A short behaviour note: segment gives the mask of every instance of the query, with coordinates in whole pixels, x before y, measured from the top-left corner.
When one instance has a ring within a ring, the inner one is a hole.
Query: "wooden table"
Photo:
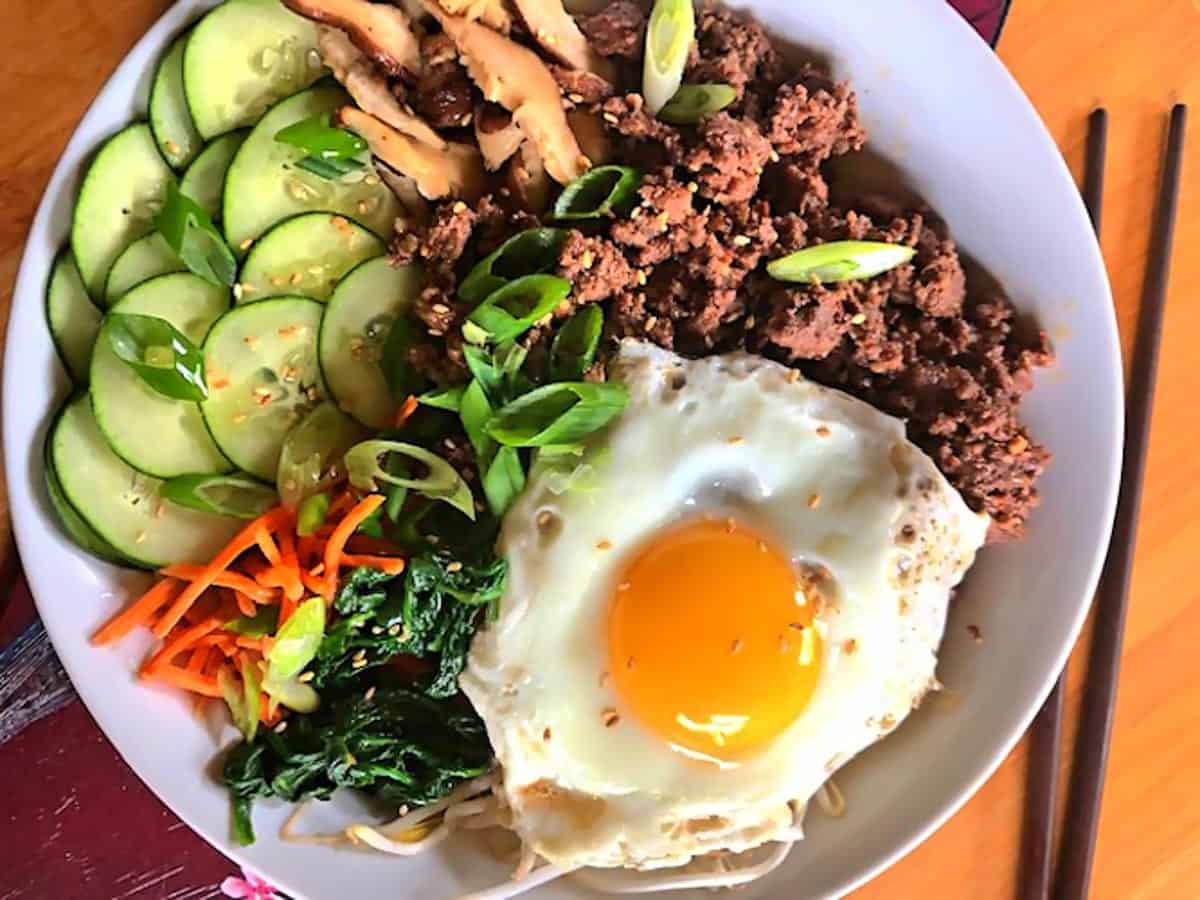
[[[1173,900],[1200,894],[1200,593],[1192,568],[1200,562],[1200,423],[1196,411],[1200,380],[1193,341],[1200,337],[1200,136],[1194,136],[1189,157],[1163,355],[1119,705],[1093,885],[1095,898]],[[1031,96],[1076,171],[1082,162],[1086,114],[1101,102],[1113,113],[1103,244],[1113,282],[1125,348],[1131,345],[1147,248],[1148,226],[1162,143],[1164,114],[1175,100],[1200,104],[1200,0],[1017,0],[999,53]],[[0,284],[6,309],[28,226],[59,154],[85,108],[120,58],[168,5],[166,0],[5,0],[0,5],[0,182],[6,213],[0,220]],[[95,772],[56,772],[51,761],[21,759],[11,747],[3,763],[29,765],[32,784],[54,796],[6,797],[2,827],[11,832],[20,827],[12,809],[24,810],[33,829],[49,815],[68,816],[73,806],[122,801],[173,830],[161,849],[173,858],[141,858],[111,834],[95,835],[68,822],[46,841],[44,857],[0,872],[0,898],[45,897],[49,866],[81,866],[78,897],[204,898],[230,866],[173,821],[108,751],[99,754]],[[912,855],[856,895],[861,898],[1011,898],[1014,891],[1026,754],[1023,744],[964,810]],[[107,853],[125,853],[130,872],[122,884],[102,886],[87,875]],[[98,739],[85,714],[76,707],[53,727],[63,741]],[[1069,705],[1074,713],[1084,670],[1079,653],[1071,666]]]

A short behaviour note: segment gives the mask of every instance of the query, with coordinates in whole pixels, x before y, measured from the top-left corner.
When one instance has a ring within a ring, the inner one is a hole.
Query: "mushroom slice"
[[[612,83],[615,79],[615,68],[613,64],[594,51],[573,18],[564,9],[562,0],[514,0],[514,4],[529,31],[546,52],[573,69],[589,71]]]
[[[583,174],[590,166],[589,160],[582,155],[575,137],[568,124],[558,86],[546,64],[533,52],[480,23],[448,14],[436,4],[427,0],[427,7],[454,41],[470,76],[480,88],[485,98],[508,109],[525,135],[533,141],[548,173],[561,184],[566,184]]]
[[[603,165],[609,162],[611,155],[611,145],[605,125],[599,115],[577,108],[567,113],[568,122],[582,151],[594,166]]]
[[[410,20],[402,10],[389,4],[370,3],[365,0],[283,0],[284,4],[295,13],[320,23],[341,29],[346,32],[357,47],[388,74],[397,77],[406,74],[414,78],[422,69],[418,42],[411,29]]]
[[[430,213],[429,203],[420,193],[415,179],[392,170],[385,165],[378,168],[380,177],[384,183],[399,200],[404,209],[405,215],[397,219],[395,230],[398,234],[405,233],[428,221]]]
[[[502,107],[491,103],[486,103],[477,110],[474,118],[475,134],[486,168],[490,171],[497,171],[516,153],[525,139],[525,135],[513,120],[510,113]]]
[[[462,17],[474,21],[480,21],[492,28],[506,35],[510,32],[512,23],[511,17],[502,0],[434,0],[441,10],[448,14]],[[438,11],[430,10],[436,16]]]
[[[416,114],[402,106],[389,88],[385,79],[358,49],[344,32],[323,26],[319,32],[318,45],[323,61],[361,109],[403,133],[435,149],[444,149],[447,143],[438,133]]]
[[[531,141],[525,140],[520,146],[518,153],[510,161],[506,176],[506,183],[514,198],[521,207],[530,213],[539,214],[545,211],[549,204],[551,189],[551,183],[541,159]]]
[[[453,196],[475,201],[483,191],[483,171],[479,151],[471,145],[448,143],[441,151],[418,142],[375,117],[354,107],[342,107],[337,114],[337,124],[354,132],[366,140],[373,155],[394,170],[414,180],[421,195],[430,200]]]

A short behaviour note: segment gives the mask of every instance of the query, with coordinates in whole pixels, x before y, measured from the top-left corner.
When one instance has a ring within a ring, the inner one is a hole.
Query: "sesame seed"
[[[302,283],[303,279],[303,273],[297,272],[292,274],[290,278],[290,283],[292,286],[296,286]]]
[[[434,303],[431,308],[432,311],[437,314],[442,315],[450,312],[449,307],[442,303]]]
[[[640,206],[633,209],[630,214],[630,219],[635,219],[639,218],[642,213],[642,209]]]
[[[1008,452],[1015,455],[1024,452],[1028,447],[1028,441],[1025,437],[1018,435],[1009,442],[1007,446]]]
[[[443,443],[446,448],[450,450],[454,450],[456,448],[456,444],[452,438],[448,437],[444,439]]]
[[[856,639],[850,638],[843,643],[842,648],[843,653],[847,655],[852,655],[857,651],[858,643]]]
[[[352,668],[358,669],[366,666],[368,661],[364,658],[357,657],[352,660]]]
[[[384,628],[381,626],[373,626],[370,632],[374,635],[382,635],[384,632]]]
[[[141,544],[145,542],[147,538],[147,531],[140,531],[136,538],[136,543]]]
[[[244,294],[251,294],[256,293],[258,289],[257,286],[251,283],[243,283],[241,286]]]
[[[728,443],[731,445],[740,445],[744,443],[745,439],[741,436],[733,436],[728,439]]]
[[[788,382],[793,384],[799,381],[801,376],[799,371],[795,369],[791,369],[787,374],[786,379]]]
[[[698,190],[698,184],[694,181],[687,183],[687,190],[691,193],[696,193]]]
[[[446,571],[449,573],[455,573],[461,571],[463,568],[463,564],[458,561],[454,561],[449,563],[446,567]]]
[[[472,113],[467,113],[462,116],[459,122],[460,126],[466,127],[471,123],[472,119]]]
[[[631,587],[631,582],[623,582],[618,585],[617,590],[621,592],[628,591]]]
[[[311,671],[307,671],[298,676],[298,681],[302,683],[307,683],[313,681],[315,677],[315,673]]]
[[[647,273],[643,270],[640,269],[636,271],[636,280],[639,285],[643,286],[647,284],[648,278]]]
[[[749,331],[755,327],[756,323],[756,318],[752,315],[747,317],[745,321],[745,330]]]
[[[765,553],[769,550],[765,542],[760,539],[757,543],[759,552]]]
[[[744,645],[743,641],[739,638],[733,640],[730,649],[731,655],[736,655],[743,649]]]
[[[652,315],[644,322],[644,331],[648,333],[658,324],[658,318]]]
[[[818,508],[821,504],[822,499],[820,495],[813,493],[808,499],[808,507],[814,510]]]
[[[348,752],[345,755],[344,759],[347,765],[352,766],[357,765],[357,759],[352,753]]]
[[[858,313],[851,318],[850,322],[854,325],[860,325],[864,324],[867,320],[867,316],[863,313]]]
[[[400,634],[401,630],[401,625],[393,625],[387,629],[387,633],[391,636],[396,636]]]
[[[287,282],[283,276],[272,276],[270,279],[270,283],[275,287],[282,287]]]
[[[635,668],[635,662],[634,657],[630,656],[626,662],[626,667],[628,671],[633,671]]]
[[[737,526],[735,520],[731,517],[726,519],[725,527],[726,533],[733,534],[736,530]]]
[[[584,102],[584,98],[581,94],[575,93],[571,93],[567,95],[569,100],[574,103],[579,104]]]
[[[252,238],[246,238],[241,242],[239,246],[242,251],[246,251],[253,245],[254,241]]]
[[[966,629],[975,643],[983,643],[983,637],[981,629],[975,625],[968,625]]]
[[[619,723],[620,718],[615,709],[607,708],[602,713],[602,720],[604,727],[609,728],[613,727]]]
[[[467,210],[467,206],[464,202],[460,200],[455,202],[452,207],[452,212],[456,214],[461,214]]]
[[[239,301],[242,299],[244,291],[243,286],[239,283],[234,285],[233,290],[233,295],[235,299]]]
[[[615,114],[605,112],[603,116],[604,121],[615,126],[618,122],[618,118]]]
[[[749,245],[751,242],[751,238],[745,235],[736,235],[732,241],[735,246],[743,247]]]
[[[376,693],[376,687],[371,685],[364,694],[364,701],[369,702],[373,699]]]
[[[595,261],[595,254],[590,250],[586,250],[581,256],[580,262],[582,267],[585,269],[590,269]]]
[[[608,550],[612,548],[612,542],[606,539],[603,539],[596,543],[596,549],[601,550]]]
[[[817,427],[816,432],[817,436],[822,438],[826,438],[831,436],[831,430],[826,426],[822,425]]]
[[[175,155],[179,155],[181,151],[180,145],[176,142],[172,140],[169,140],[165,142],[164,146],[168,153]]]
[[[551,730],[548,726],[543,729],[542,737],[543,741],[547,742],[551,740],[552,732],[551,734]]]
[[[368,174],[364,179],[364,184],[371,186],[376,186],[380,184],[380,180],[378,176],[373,174]]]
[[[361,215],[365,215],[369,212],[370,206],[366,200],[361,200],[357,205],[357,210]]]
[[[772,149],[769,154],[769,158],[771,162],[780,162],[780,156],[778,152]]]
[[[287,720],[281,720],[278,724],[274,726],[273,731],[278,734],[283,733],[287,729],[288,725]]]

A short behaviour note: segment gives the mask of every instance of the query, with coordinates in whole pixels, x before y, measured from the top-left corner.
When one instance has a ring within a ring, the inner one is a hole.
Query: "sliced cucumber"
[[[222,4],[206,15],[195,27],[187,43],[183,61],[184,90],[198,133],[207,140],[257,121],[274,103],[318,80],[325,72],[317,48],[317,29],[313,23],[288,11],[279,0],[239,0]]]
[[[50,452],[50,443],[47,439],[44,453],[45,481],[47,493],[60,525],[72,542],[87,552],[105,561],[118,565],[125,565],[129,563],[83,519],[67,499],[54,468]]]
[[[170,165],[178,170],[186,167],[201,149],[203,142],[192,121],[183,87],[183,57],[189,34],[185,33],[176,38],[160,62],[155,73],[149,101],[149,120],[159,150]]]
[[[149,279],[162,275],[186,271],[186,266],[158,232],[153,232],[133,242],[117,258],[107,276],[104,294],[104,302],[107,307],[115,304],[133,288]]]
[[[183,175],[180,184],[181,193],[193,200],[215,220],[221,219],[222,198],[227,171],[237,151],[250,133],[247,128],[217,138],[199,153]]]
[[[324,305],[307,298],[285,296],[236,307],[214,324],[203,346],[210,396],[200,405],[208,428],[219,447],[240,469],[273,483],[284,438],[300,418],[324,399],[325,390],[317,360],[316,345]]]
[[[162,482],[133,470],[111,451],[98,427],[87,394],[69,401],[54,425],[49,438],[50,457],[65,498],[86,524],[120,555],[141,566],[153,569],[179,562],[207,563],[244,525],[242,521],[187,509],[163,501],[157,494]]]
[[[128,127],[113,137],[102,148],[86,173],[74,212],[71,236],[71,244],[81,275],[90,295],[98,300],[102,297],[108,272],[121,252],[135,240],[152,230],[154,218],[161,206],[167,181],[172,178],[172,172],[159,153],[149,126],[141,123]]]
[[[360,264],[342,280],[328,303],[319,338],[319,355],[323,376],[330,392],[340,408],[368,427],[379,429],[387,427],[394,411],[394,405],[380,363],[383,346],[396,319],[403,314],[418,295],[422,284],[422,276],[418,266],[393,267],[387,259],[380,257]]]
[[[242,290],[241,303],[282,295],[304,296],[323,301],[328,299],[343,276],[364,260],[381,256],[386,250],[384,243],[371,232],[342,216],[320,212],[302,214],[277,225],[252,247],[245,261],[239,280]]]
[[[161,396],[146,385],[133,370],[117,357],[108,342],[107,324],[102,326],[97,339],[91,366],[91,391],[96,420],[110,447],[127,464],[144,473],[163,479],[183,474],[224,473],[232,469],[208,433],[198,405]],[[160,276],[135,287],[113,308],[113,312],[149,315],[167,320],[194,343],[200,346],[211,326],[229,307],[229,293],[188,272]]]
[[[304,212],[323,211],[354,219],[381,237],[390,236],[399,208],[398,201],[370,167],[335,181],[330,181],[294,167],[294,163],[305,154],[301,149],[276,141],[275,137],[284,127],[312,116],[331,113],[350,100],[337,85],[323,84],[284,100],[265,116],[239,150],[228,172],[223,201],[223,222],[228,242],[238,255],[245,255],[251,244],[278,223]]]
[[[55,261],[47,287],[46,300],[46,311],[48,326],[57,351],[73,382],[82,385],[87,383],[93,345],[100,326],[101,313],[89,297],[70,250],[64,247]]]

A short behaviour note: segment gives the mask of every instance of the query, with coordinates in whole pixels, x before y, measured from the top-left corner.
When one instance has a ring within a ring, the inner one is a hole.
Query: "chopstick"
[[[1095,622],[1079,736],[1077,741],[1055,896],[1058,900],[1085,900],[1088,893],[1115,703],[1121,650],[1135,547],[1165,304],[1178,203],[1187,115],[1187,106],[1177,105],[1172,112],[1135,346],[1128,396],[1123,474],[1112,540],[1095,606]]]
[[[1049,896],[1061,739],[1065,672],[1060,675],[1031,728],[1022,847],[1019,897],[1023,900],[1046,900]],[[1095,231],[1099,237],[1102,217],[1104,178],[1107,150],[1108,112],[1100,107],[1089,116],[1085,170],[1082,195]]]

